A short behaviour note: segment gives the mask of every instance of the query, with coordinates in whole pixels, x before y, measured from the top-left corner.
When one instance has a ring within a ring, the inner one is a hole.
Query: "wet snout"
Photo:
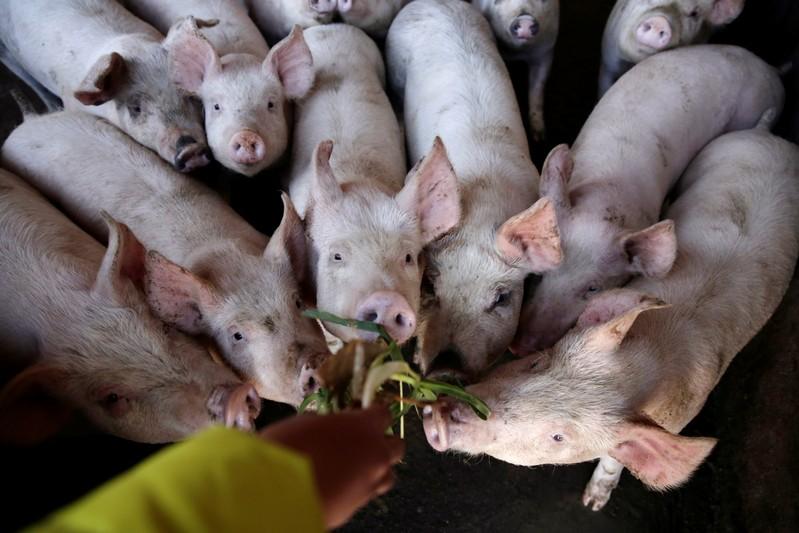
[[[319,13],[331,13],[335,11],[337,6],[337,0],[309,0],[310,7],[315,11]],[[350,5],[351,7],[352,0],[349,0]]]
[[[225,426],[249,431],[254,428],[254,421],[260,411],[261,401],[254,387],[248,384],[219,386],[212,391],[207,404],[209,411],[219,423],[224,423]]]
[[[671,25],[666,17],[658,15],[646,19],[640,24],[636,30],[636,38],[639,43],[657,50],[662,50],[670,44],[673,32]]]
[[[391,337],[399,343],[403,343],[410,339],[416,329],[416,315],[404,297],[395,291],[378,291],[373,293],[360,303],[356,312],[356,319],[363,321],[372,322],[382,325]]]
[[[509,29],[512,36],[519,41],[527,41],[534,38],[538,33],[540,28],[537,20],[532,15],[521,15],[512,20]]]
[[[207,145],[203,142],[198,141],[193,137],[189,135],[181,135],[177,140],[175,148],[175,155],[173,164],[176,169],[181,172],[188,172],[206,165],[210,163],[211,159],[210,151]]]
[[[253,165],[262,162],[266,155],[266,145],[262,137],[252,130],[245,129],[233,135],[229,143],[228,150],[230,158],[237,163],[245,165]]]

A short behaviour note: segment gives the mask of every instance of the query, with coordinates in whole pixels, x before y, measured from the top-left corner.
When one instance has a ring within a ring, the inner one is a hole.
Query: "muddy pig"
[[[103,209],[130,226],[148,248],[146,286],[149,302],[158,316],[188,334],[205,334],[215,340],[225,360],[240,376],[253,383],[263,398],[296,404],[318,384],[315,368],[327,351],[323,336],[314,322],[302,316],[301,284],[305,266],[305,240],[302,224],[287,198],[282,222],[271,241],[251,227],[210,189],[171,170],[152,154],[103,121],[84,114],[63,112],[26,119],[11,135],[1,150],[2,165],[15,171],[66,210],[80,225],[100,238],[105,236],[100,214]]]
[[[167,68],[170,51],[169,40],[112,0],[66,0],[55,2],[44,0],[8,0],[0,3],[0,37],[3,62],[16,63],[47,89],[61,98],[66,109],[85,111],[104,118],[124,131],[138,142],[154,150],[179,171],[186,172],[207,164],[210,160],[199,106],[183,94],[170,82]]]
[[[405,177],[406,168],[403,137],[385,90],[385,71],[380,53],[374,42],[360,29],[343,23],[309,28],[305,33],[315,59],[317,83],[310,94],[297,107],[292,163],[288,187],[299,213],[305,217],[318,307],[341,316],[380,323],[400,343],[407,341],[416,330],[423,262],[421,255],[424,247],[454,227],[459,220],[460,204],[456,180],[442,143],[436,142],[427,157]],[[331,332],[345,340],[368,333],[326,323]],[[339,53],[347,49],[346,58]]]
[[[745,0],[617,0],[606,24],[602,44],[602,60],[599,83],[599,95],[603,95],[615,81],[635,64],[656,53],[681,46],[706,42],[712,30],[732,22],[743,10]]]
[[[181,439],[215,422],[250,429],[261,405],[253,386],[243,384],[231,371],[213,361],[207,351],[198,343],[153,317],[140,289],[146,252],[132,232],[106,215],[100,216],[109,234],[108,250],[82,231],[19,178],[0,169],[0,293],[0,341],[5,351],[19,355],[19,360],[2,362],[26,367],[0,390],[0,439],[21,444],[37,442],[60,430],[74,408],[100,429],[120,437],[143,442],[167,442]]]
[[[243,175],[252,176],[275,163],[287,149],[290,130],[288,122],[291,102],[305,95],[313,83],[312,59],[299,27],[271,50],[242,5],[236,0],[125,0],[126,7],[163,32],[178,23],[171,39],[170,76],[179,87],[203,101],[206,133],[214,158],[226,167]]]
[[[411,161],[422,157],[438,136],[446,146],[457,177],[461,200],[461,222],[457,228],[431,246],[426,254],[428,263],[423,288],[416,358],[425,373],[437,369],[460,370],[469,378],[480,373],[507,348],[517,326],[525,277],[532,272],[542,272],[557,266],[562,259],[554,205],[548,197],[536,202],[539,176],[529,157],[529,150],[517,103],[506,68],[494,42],[488,22],[466,2],[453,1],[414,0],[402,10],[389,30],[386,47],[389,78],[396,93],[403,99],[406,135]]]
[[[513,351],[521,355],[550,346],[574,324],[588,298],[603,290],[619,287],[635,276],[658,278],[667,275],[675,258],[677,242],[671,220],[658,221],[666,194],[702,147],[724,132],[753,127],[766,110],[782,108],[784,92],[776,71],[748,51],[733,46],[697,45],[660,53],[635,66],[601,99],[582,129],[571,150],[564,145],[553,149],[542,169],[541,194],[556,203],[565,259],[559,269],[546,273],[524,307]]]
[[[598,511],[607,501],[625,466],[648,486],[660,490],[678,486],[688,478],[716,444],[715,439],[688,437],[677,434],[696,416],[735,355],[761,329],[777,307],[791,281],[799,247],[799,148],[774,136],[764,128],[727,134],[709,144],[691,165],[678,187],[679,197],[666,213],[675,221],[681,249],[671,274],[664,280],[638,278],[626,288],[607,291],[590,300],[575,328],[553,347],[498,368],[481,383],[468,388],[487,402],[493,411],[487,421],[479,420],[468,407],[448,401],[425,411],[425,430],[429,443],[438,450],[458,450],[473,454],[485,453],[516,465],[576,463],[601,458],[583,496],[583,503]]]

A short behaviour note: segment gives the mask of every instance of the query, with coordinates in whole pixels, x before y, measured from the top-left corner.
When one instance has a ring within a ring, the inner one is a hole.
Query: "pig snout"
[[[668,46],[671,41],[672,33],[672,29],[668,20],[662,16],[654,16],[643,21],[638,27],[636,31],[636,38],[639,43],[657,50],[661,50]]]
[[[427,440],[431,447],[440,452],[448,451],[452,444],[452,431],[453,427],[463,424],[468,421],[468,415],[465,413],[463,404],[442,396],[435,404],[428,405],[424,407],[422,413],[424,430]]]
[[[405,298],[398,293],[390,291],[378,291],[367,297],[358,307],[355,315],[358,320],[377,323],[383,326],[391,337],[398,343],[404,343],[413,335],[416,325],[416,316]]]
[[[181,135],[176,142],[174,166],[179,172],[188,172],[206,165],[211,161],[210,151],[206,144],[198,141],[195,138],[188,135]]]
[[[265,141],[255,132],[251,130],[244,130],[233,135],[229,144],[229,153],[232,160],[238,163],[246,165],[250,165],[258,163],[262,161],[266,154],[266,148]]]
[[[510,33],[515,38],[522,41],[526,41],[535,37],[539,31],[539,23],[535,18],[529,15],[522,15],[515,18],[510,25]]]
[[[254,426],[254,421],[260,412],[261,401],[254,387],[248,384],[219,386],[212,391],[208,401],[208,409],[218,422],[222,422],[225,426],[245,430],[252,430]]]
[[[311,363],[305,363],[300,373],[299,382],[300,387],[304,397],[317,391],[321,386],[319,373],[315,364]]]
[[[335,11],[337,6],[337,0],[309,0],[310,6],[313,10],[319,13],[331,13]],[[351,4],[351,0],[349,3]]]
[[[351,9],[355,0],[338,0],[338,8],[339,12],[344,13],[349,12]]]

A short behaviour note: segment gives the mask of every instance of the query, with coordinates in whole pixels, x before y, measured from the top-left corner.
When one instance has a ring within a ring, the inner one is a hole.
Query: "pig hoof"
[[[615,487],[615,483],[608,483],[603,480],[599,482],[592,480],[586,487],[582,497],[583,506],[589,507],[593,511],[600,511],[606,504],[609,501],[612,491]]]

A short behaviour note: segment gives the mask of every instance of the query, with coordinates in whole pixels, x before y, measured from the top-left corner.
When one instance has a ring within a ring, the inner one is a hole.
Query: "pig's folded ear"
[[[401,208],[416,217],[419,223],[422,237],[425,245],[451,230],[459,223],[461,215],[461,204],[456,175],[448,156],[444,144],[437,136],[429,153],[419,161],[409,173],[403,188],[397,195],[396,199]]]
[[[642,418],[625,422],[618,429],[617,443],[608,454],[625,466],[639,479],[651,488],[663,490],[675,487],[685,482],[710,453],[717,441],[711,438],[686,437],[669,432],[648,419]]]
[[[221,62],[217,53],[211,44],[199,31],[198,22],[207,25],[207,21],[199,21],[190,16],[173,25],[164,42],[168,52],[168,70],[170,79],[177,87],[191,94],[198,94],[204,80],[211,75],[218,73],[221,68]]]
[[[143,287],[145,268],[145,249],[130,229],[125,225],[115,220],[104,211],[100,214],[108,228],[108,245],[107,250],[99,270],[92,290],[95,294],[116,302],[121,303],[125,301],[125,295],[129,293],[126,288],[127,282],[130,281],[139,288]]]
[[[18,374],[0,390],[0,442],[15,445],[31,445],[44,441],[59,432],[72,418],[73,409],[51,393],[63,387],[62,382],[66,374],[54,366],[46,363],[37,363]]]
[[[145,291],[148,303],[156,316],[165,322],[172,324],[185,333],[197,334],[206,330],[208,326],[206,319],[207,315],[218,304],[219,298],[217,293],[210,283],[198,277],[184,268],[170,261],[157,252],[150,249],[146,254]]]
[[[587,352],[604,354],[613,352],[619,347],[638,316],[644,311],[665,308],[669,305],[658,298],[629,289],[617,289],[603,292],[591,299],[577,321],[577,328],[588,328],[584,335],[585,348]]]
[[[674,222],[670,220],[664,220],[638,232],[622,237],[623,250],[629,260],[629,272],[652,278],[661,278],[667,275],[671,269],[677,257],[677,241]]]
[[[280,224],[270,240],[264,252],[264,257],[269,260],[283,261],[287,256],[291,264],[293,272],[298,283],[303,290],[303,296],[307,297],[306,291],[309,284],[307,246],[304,225],[287,194],[283,193],[282,197],[284,208],[284,213]]]
[[[315,202],[322,203],[333,203],[339,200],[343,194],[342,190],[334,173],[330,163],[334,145],[332,140],[320,141],[313,154],[313,175],[311,189],[311,196]]]
[[[560,237],[554,202],[548,197],[542,197],[533,206],[511,218],[502,225],[497,233],[495,247],[500,256],[509,264],[522,267],[532,272],[545,272],[558,266],[562,260],[562,253]]]
[[[101,56],[91,67],[72,95],[82,104],[95,106],[103,104],[114,98],[124,79],[126,71],[126,61],[117,51]]]
[[[291,100],[302,98],[306,95],[313,85],[315,77],[312,55],[304,38],[302,28],[296,24],[288,36],[275,45],[268,54],[263,65],[264,71],[278,77],[283,85],[286,97]]]
[[[744,8],[745,0],[714,0],[712,9],[709,15],[708,20],[711,25],[716,26],[729,24],[739,16]]]
[[[539,189],[540,196],[550,198],[554,203],[557,210],[560,214],[565,214],[571,206],[568,191],[568,183],[573,172],[574,164],[571,152],[567,144],[561,144],[553,149],[549,154],[542,168]]]

